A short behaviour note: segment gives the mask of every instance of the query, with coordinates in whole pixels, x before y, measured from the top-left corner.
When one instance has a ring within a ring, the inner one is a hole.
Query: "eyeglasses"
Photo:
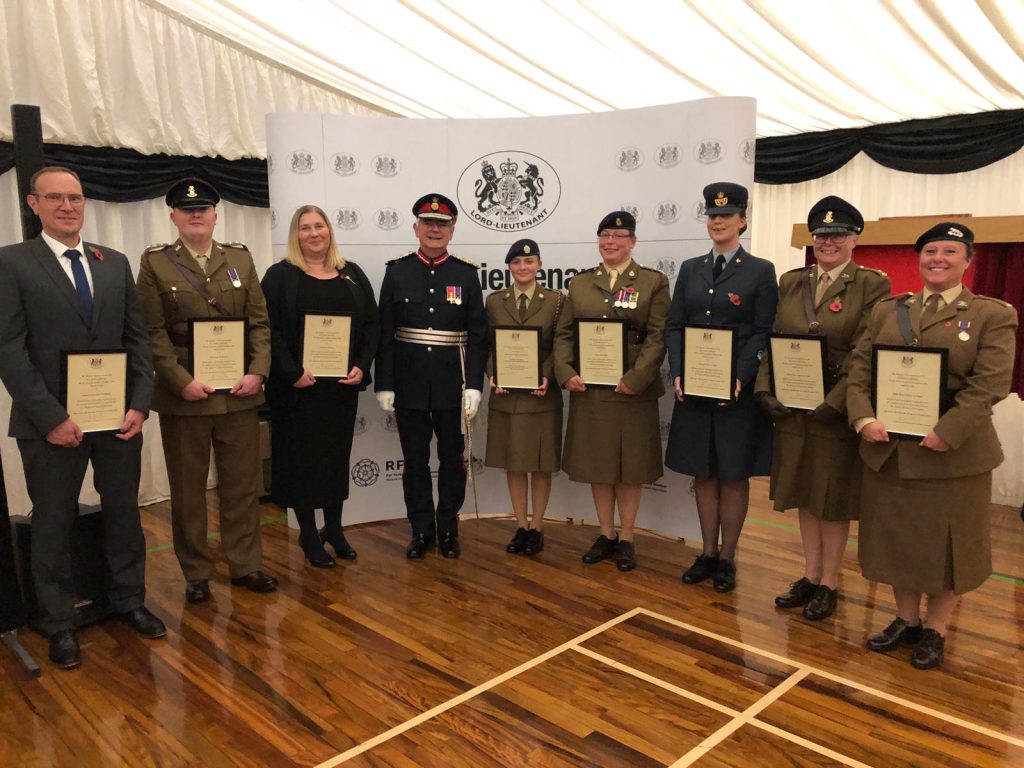
[[[813,243],[819,245],[829,242],[838,245],[842,244],[849,238],[849,234],[826,234],[822,235],[817,235],[813,236]]]
[[[50,193],[42,194],[32,193],[36,198],[45,200],[48,204],[61,205],[66,201],[73,206],[79,206],[85,203],[85,197],[81,194],[72,194]]]
[[[424,228],[430,228],[447,229],[452,227],[453,223],[449,221],[448,222],[436,220],[418,219],[418,225]]]
[[[633,237],[633,235],[628,233],[608,232],[602,232],[598,234],[598,240],[607,239],[616,240],[629,239]]]

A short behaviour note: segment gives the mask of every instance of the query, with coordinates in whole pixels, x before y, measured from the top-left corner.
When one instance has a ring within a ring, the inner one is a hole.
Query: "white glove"
[[[481,391],[473,389],[468,389],[464,391],[463,407],[466,414],[470,419],[474,418],[478,410],[481,400]]]
[[[378,391],[376,394],[376,398],[381,408],[384,412],[391,413],[395,410],[394,406],[395,394],[393,391]]]

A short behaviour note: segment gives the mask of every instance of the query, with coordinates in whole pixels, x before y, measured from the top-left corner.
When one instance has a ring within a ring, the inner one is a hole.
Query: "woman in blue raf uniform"
[[[961,284],[973,253],[973,232],[961,223],[943,221],[922,234],[916,241],[923,291],[900,295],[876,304],[865,332],[855,348],[848,378],[847,409],[849,421],[861,436],[860,455],[864,463],[859,532],[859,557],[865,578],[892,585],[898,617],[866,642],[870,650],[885,652],[903,645],[914,645],[910,660],[915,669],[929,669],[941,664],[947,624],[960,596],[980,586],[991,574],[989,519],[992,471],[1004,458],[992,420],[992,407],[1008,395],[1013,371],[1017,318],[1013,307],[1000,300],[975,295]],[[924,439],[891,439],[885,425],[877,419],[872,402],[872,346],[876,344],[947,348],[947,407]],[[921,602],[927,593],[927,612],[921,624]]]
[[[485,302],[490,325],[540,329],[541,388],[531,391],[509,390],[496,387],[494,375],[493,352],[488,368],[491,390],[488,415],[486,466],[505,468],[510,497],[518,527],[506,550],[512,554],[534,555],[544,549],[543,520],[551,490],[551,475],[560,468],[562,432],[562,393],[555,381],[552,351],[555,327],[565,299],[564,294],[538,285],[536,277],[542,261],[538,244],[530,239],[521,239],[511,246],[505,259],[514,280],[513,287],[491,293]],[[533,504],[532,518],[527,515],[531,497]]]
[[[572,394],[562,465],[573,481],[590,483],[601,532],[582,560],[589,565],[614,556],[619,571],[630,571],[636,567],[633,529],[639,508],[643,484],[653,482],[663,475],[657,400],[664,392],[660,371],[664,353],[662,335],[669,304],[668,279],[662,272],[637,265],[630,256],[636,244],[634,216],[622,210],[605,215],[598,227],[598,245],[603,264],[574,276],[555,336],[555,377]],[[575,354],[575,319],[619,319],[627,321],[628,366],[614,389],[588,386],[581,379]],[[617,505],[622,529],[616,535],[613,517]]]
[[[859,439],[845,421],[846,379],[850,352],[864,331],[873,306],[892,291],[889,279],[880,271],[859,266],[851,259],[865,220],[854,206],[837,196],[828,196],[817,202],[808,212],[807,225],[813,236],[814,265],[789,271],[780,278],[779,303],[774,326],[775,333],[821,335],[827,354],[825,399],[810,412],[790,411],[771,394],[769,353],[761,363],[754,394],[775,422],[770,494],[776,510],[797,508],[805,561],[804,575],[774,600],[779,608],[803,607],[803,616],[809,620],[823,620],[835,611],[839,573],[848,538],[849,521],[857,518],[861,468],[857,451]]]
[[[683,261],[675,287],[665,337],[676,397],[665,460],[669,469],[695,477],[695,491],[704,549],[683,576],[684,583],[693,584],[713,577],[716,591],[729,592],[736,586],[735,550],[747,512],[750,476],[769,475],[771,459],[771,424],[753,398],[753,384],[775,315],[778,296],[774,267],[769,261],[749,255],[740,244],[740,236],[746,229],[747,189],[740,185],[721,181],[703,188],[707,216],[707,230],[714,246],[707,255]],[[734,401],[722,404],[683,397],[681,382],[682,358],[682,326],[686,325],[728,326],[735,332],[737,377]]]
[[[299,543],[310,565],[321,568],[334,567],[335,561],[324,549],[323,542],[330,543],[337,556],[350,561],[357,556],[342,532],[341,522],[343,501],[349,496],[349,464],[359,392],[370,384],[369,370],[379,341],[379,324],[373,290],[361,268],[339,255],[329,219],[323,210],[313,204],[298,208],[291,220],[286,258],[268,269],[262,281],[271,327],[271,369],[266,390],[272,413],[272,496],[278,505],[294,508],[300,529]],[[302,336],[305,313],[342,312],[351,314],[352,366],[345,377],[315,377],[302,366]],[[323,508],[325,528],[318,534],[314,520],[315,508]]]

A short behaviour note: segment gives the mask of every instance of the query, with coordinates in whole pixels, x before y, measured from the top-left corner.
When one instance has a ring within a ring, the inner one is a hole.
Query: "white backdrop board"
[[[376,289],[382,280],[386,261],[416,249],[411,206],[420,195],[435,191],[456,199],[460,213],[449,251],[477,263],[485,295],[511,283],[503,259],[511,242],[526,236],[539,242],[543,258],[542,282],[565,291],[574,273],[599,264],[595,228],[605,213],[625,207],[638,218],[636,261],[665,271],[673,282],[681,260],[705,254],[709,248],[701,192],[706,183],[728,180],[753,188],[755,101],[748,98],[719,98],[643,109],[557,117],[486,120],[415,120],[311,114],[270,114],[267,120],[274,259],[282,258],[292,211],[303,204],[316,203],[330,214],[343,255],[364,269]],[[401,453],[393,417],[381,413],[371,393],[363,393],[352,454],[352,492],[344,514],[348,523],[404,516],[401,482]],[[662,480],[645,488],[638,526],[672,535],[700,538],[690,478],[667,471]],[[482,466],[487,414],[484,404],[472,439],[481,515],[511,512],[503,471]],[[590,489],[559,474],[553,484],[549,516],[595,519]],[[673,399],[667,394],[661,401],[663,442],[666,438]],[[462,515],[474,514],[471,490]]]

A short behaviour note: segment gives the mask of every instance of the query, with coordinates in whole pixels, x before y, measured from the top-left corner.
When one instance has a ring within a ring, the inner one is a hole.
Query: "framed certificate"
[[[598,320],[580,319],[575,321],[576,329],[578,370],[581,378],[587,386],[613,387],[617,386],[628,366],[628,346],[627,341],[628,321],[619,319],[602,319]]]
[[[301,346],[301,359],[303,368],[315,377],[346,378],[351,368],[352,314],[345,312],[304,313],[303,320]]]
[[[71,418],[83,432],[118,431],[124,422],[127,406],[128,368],[128,351],[123,349],[61,351],[61,401]]]
[[[532,391],[540,388],[542,382],[541,329],[537,327],[505,326],[492,326],[492,344],[494,364],[494,380],[496,385],[503,389]]]
[[[942,413],[947,394],[946,387],[948,349],[888,345],[872,345],[872,402],[876,417],[892,437],[908,439],[920,439],[932,430]]]
[[[769,365],[771,376],[771,392],[781,404],[795,410],[811,411],[823,402],[826,394],[825,390],[827,355],[825,337],[817,335],[771,334],[769,338]]]
[[[683,338],[681,382],[684,397],[719,402],[730,402],[734,399],[737,374],[735,348],[735,334],[733,328],[718,326],[683,325]]]
[[[227,391],[234,387],[245,373],[246,351],[246,319],[239,317],[219,317],[215,318],[194,318],[189,320],[189,330],[188,347],[190,372],[196,380],[219,391]]]

